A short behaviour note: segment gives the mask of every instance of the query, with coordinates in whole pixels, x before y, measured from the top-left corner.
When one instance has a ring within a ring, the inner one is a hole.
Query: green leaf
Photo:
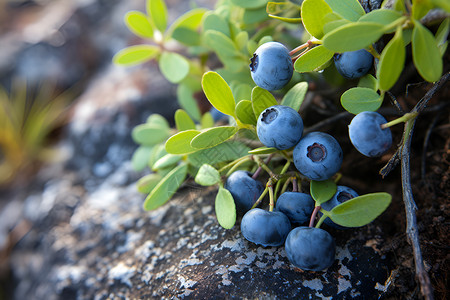
[[[167,140],[165,144],[165,148],[168,153],[175,154],[186,154],[194,152],[198,150],[199,149],[194,148],[190,145],[191,141],[194,137],[200,133],[200,131],[194,130],[187,130],[178,133],[172,136]]]
[[[432,33],[419,22],[415,20],[412,38],[412,47],[413,61],[416,68],[421,76],[426,80],[430,82],[434,82],[438,80],[442,74],[443,68],[443,61],[440,55],[440,52],[435,39]]]
[[[204,19],[203,24],[203,30],[205,33],[210,30],[218,31],[229,37],[231,36],[230,31],[230,29],[228,23],[222,17],[215,13],[208,13]]]
[[[195,177],[195,182],[203,186],[209,186],[214,185],[220,182],[221,181],[221,177],[220,176],[219,171],[212,166],[208,164],[203,164],[198,171],[196,176]]]
[[[166,78],[168,80],[173,83],[177,83],[184,79],[188,75],[189,71],[189,63],[187,59],[179,54],[174,52],[163,52],[160,58],[159,62],[159,66],[162,73]]]
[[[250,99],[251,97],[252,90],[252,86],[248,85],[249,84],[242,83],[234,84],[238,82],[234,81],[230,87],[231,87],[234,97],[234,99],[239,100],[246,99]]]
[[[146,9],[147,7],[147,13],[151,18],[156,28],[162,33],[166,30],[167,24],[167,19],[168,17],[167,12],[167,8],[165,3],[164,0],[147,0]]]
[[[137,126],[133,128],[132,133],[132,137],[135,142],[139,144],[149,146],[157,144],[162,142],[166,140],[170,134],[169,129],[163,126],[152,124],[145,123],[147,124],[142,124]]]
[[[302,23],[302,19],[301,18],[283,17],[270,14],[269,17],[275,19],[288,23],[293,24],[298,24]]]
[[[179,131],[183,131],[192,129],[196,129],[195,123],[194,122],[184,110],[180,109],[178,109],[175,113],[174,117],[177,130]]]
[[[221,32],[214,30],[208,30],[204,35],[203,39],[205,44],[212,48],[219,55],[227,57],[231,57],[235,56],[238,52],[236,46],[230,38]]]
[[[211,165],[215,165],[219,163],[224,162],[232,161],[241,157],[248,155],[249,147],[242,143],[237,141],[227,141],[216,146],[212,148],[204,149],[188,155],[188,159],[191,164],[198,167],[206,163]]]
[[[363,22],[359,23],[351,23],[340,27],[326,34],[323,38],[323,45],[330,50],[341,53],[343,52],[354,51],[368,47],[379,39],[384,33],[384,26],[380,24],[371,22]]]
[[[180,164],[166,175],[153,189],[150,194],[146,198],[143,206],[145,210],[153,210],[163,205],[173,196],[176,191],[186,178],[187,170],[187,164]]]
[[[402,72],[404,67],[406,53],[402,36],[402,30],[400,26],[395,35],[389,42],[385,48],[384,48],[380,58],[377,70],[377,76],[379,83],[379,88],[384,91],[389,91],[398,79]]]
[[[133,169],[136,171],[141,171],[146,167],[148,166],[148,162],[152,151],[152,147],[146,146],[141,146],[137,148],[133,154],[131,161]]]
[[[252,9],[261,7],[265,7],[268,0],[249,0],[245,1],[239,0],[231,0],[231,3],[237,6],[244,8],[248,8]]]
[[[196,121],[199,121],[201,117],[201,113],[198,106],[196,101],[193,97],[193,94],[189,87],[183,84],[179,84],[177,88],[177,95],[178,101],[180,105],[190,116],[192,118]]]
[[[153,28],[148,18],[144,13],[137,11],[131,11],[127,13],[126,14],[124,18],[126,26],[128,27],[130,31],[134,33],[134,34],[143,38],[152,38],[153,36]]]
[[[241,31],[236,35],[234,39],[236,46],[238,50],[242,50],[246,49],[247,45],[249,39],[248,32],[244,31]]]
[[[159,144],[154,146],[148,162],[149,167],[152,168],[155,162],[159,160],[162,157],[167,154],[167,152],[163,144]]]
[[[323,28],[326,23],[325,16],[328,14],[333,12],[329,5],[323,0],[304,0],[302,4],[301,11],[301,16],[303,23],[303,25],[310,35],[318,39],[322,38],[324,34]]]
[[[157,46],[145,45],[137,45],[131,46],[123,49],[114,55],[113,59],[113,63],[121,65],[134,65],[142,63],[150,60],[154,58],[158,55],[160,51]]]
[[[177,27],[172,33],[172,38],[186,45],[191,46],[195,46],[200,45],[201,41],[201,37],[199,33],[196,31],[192,29],[184,27]]]
[[[365,11],[357,0],[325,0],[332,10],[334,12],[338,14],[344,18],[350,21],[357,21],[359,17],[360,17],[365,14]]]
[[[190,10],[181,16],[177,18],[169,28],[167,31],[167,36],[171,36],[174,31],[178,28],[185,28],[193,30],[196,30],[201,24],[204,15],[207,11],[207,9],[201,8],[197,8]]]
[[[334,56],[334,52],[328,49],[321,45],[319,45],[309,50],[301,56],[295,61],[294,66],[295,71],[300,72],[298,73],[310,72],[314,71],[323,65],[327,62]]]
[[[246,24],[252,24],[259,23],[265,21],[269,19],[269,16],[267,15],[265,7],[259,7],[261,8],[253,9],[245,9],[243,16],[243,22]]]
[[[219,74],[215,72],[209,71],[203,75],[202,80],[202,84],[203,90],[210,103],[218,110],[223,113],[231,116],[235,117],[235,101],[232,93],[230,88],[223,78]]]
[[[270,154],[274,153],[278,151],[276,148],[264,147],[261,147],[248,151],[249,154],[259,155],[266,154]]]
[[[152,125],[163,127],[169,129],[170,127],[168,122],[162,115],[153,113],[147,118],[146,123]]]
[[[390,194],[386,193],[372,193],[353,198],[333,208],[330,212],[330,217],[333,222],[339,225],[347,227],[358,227],[366,225],[373,221],[377,217],[386,210],[390,203],[392,198]]]
[[[341,103],[344,108],[349,112],[353,114],[357,114],[364,111],[375,111],[381,106],[383,99],[376,91],[370,88],[356,87],[348,90],[342,94],[341,99]]]
[[[264,89],[257,86],[253,88],[252,93],[252,105],[255,116],[257,120],[258,118],[262,111],[263,111],[267,108],[278,104],[276,100],[272,94],[268,91]]]
[[[394,10],[388,9],[376,9],[378,10],[374,10],[367,14],[362,16],[359,20],[358,22],[371,22],[380,24],[386,26],[391,24],[398,20],[398,19],[402,17],[401,13]],[[386,33],[394,32],[395,28],[394,27],[391,31],[387,31]]]
[[[312,197],[315,201],[317,206],[330,200],[336,192],[337,191],[337,187],[336,183],[332,180],[328,179],[329,180],[321,181],[316,181],[312,180],[310,183],[310,193]]]
[[[137,184],[137,188],[139,192],[145,194],[149,194],[156,186],[161,180],[162,178],[159,174],[155,173],[153,173],[144,176],[138,180]]]
[[[358,83],[358,87],[361,87],[373,89],[375,91],[379,90],[378,89],[378,82],[376,78],[370,74],[366,74],[365,76],[361,77]]]
[[[431,0],[412,0],[412,17],[417,20],[419,20],[423,18],[429,11],[429,10],[433,8],[433,4]]]
[[[440,25],[436,33],[436,41],[442,57],[444,55],[447,48],[448,42],[448,37],[450,29],[450,18],[446,18]]]
[[[281,104],[282,105],[288,106],[292,108],[298,112],[303,101],[308,90],[308,83],[306,82],[299,82],[288,91],[283,98]]]
[[[233,137],[237,130],[235,126],[220,126],[218,127],[214,127],[203,131],[199,134],[194,137],[191,142],[191,147],[199,149],[204,149],[213,147]]]
[[[326,34],[338,28],[347,24],[350,24],[351,22],[345,19],[339,19],[341,20],[332,21],[325,24],[323,28],[324,34]]]
[[[207,113],[203,114],[200,122],[201,124],[201,128],[204,129],[208,128],[213,127],[215,123],[213,117],[210,112],[205,112]]]
[[[450,13],[450,2],[449,4],[448,0],[431,0],[432,4],[444,10],[448,13]],[[447,19],[448,21],[448,18]]]
[[[236,113],[237,117],[242,123],[247,124],[254,125],[256,126],[257,121],[255,115],[253,111],[252,102],[249,100],[241,100],[236,106]]]
[[[236,221],[236,209],[233,197],[229,191],[222,187],[220,187],[215,200],[215,210],[218,222],[223,228],[227,229],[231,229],[234,225]]]
[[[162,169],[167,168],[174,165],[179,162],[182,158],[182,155],[178,155],[172,154],[168,153],[170,154],[167,154],[162,157],[155,162],[152,167],[152,170],[155,171]]]

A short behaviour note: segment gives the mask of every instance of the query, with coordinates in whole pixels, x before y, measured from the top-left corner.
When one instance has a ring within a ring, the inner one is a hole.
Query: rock
[[[63,174],[45,186],[43,193],[31,194],[24,204],[24,211],[35,210],[34,215],[25,215],[36,224],[16,247],[12,255],[11,264],[15,279],[14,299],[24,299],[33,294],[35,299],[111,299],[188,298],[199,299],[222,298],[275,298],[279,299],[298,298],[322,299],[332,297],[336,299],[377,299],[376,284],[385,282],[388,271],[387,261],[370,246],[365,246],[367,239],[374,235],[370,226],[356,230],[336,231],[337,249],[336,262],[325,272],[305,272],[295,268],[288,261],[283,247],[259,247],[244,240],[237,226],[230,230],[223,229],[217,223],[213,207],[216,190],[192,188],[192,183],[184,184],[174,199],[155,211],[147,212],[141,210],[144,196],[137,193],[134,185],[117,179],[118,175],[133,177],[133,172],[125,166],[105,180],[97,189],[89,191],[76,183],[80,181],[72,174]],[[51,209],[44,208],[36,212],[36,208],[50,202],[54,204]]]

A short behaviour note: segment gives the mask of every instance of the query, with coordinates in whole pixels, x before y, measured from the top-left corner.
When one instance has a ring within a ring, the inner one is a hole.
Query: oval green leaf
[[[303,101],[308,90],[308,83],[306,82],[299,82],[288,91],[283,98],[281,104],[282,105],[288,106],[292,108],[298,112],[300,108]]]
[[[153,28],[148,18],[148,16],[141,12],[137,11],[131,11],[127,13],[126,14],[124,18],[125,22],[125,23],[131,32],[135,33],[134,34],[143,38],[152,38],[153,36]]]
[[[307,72],[312,72],[316,70],[330,60],[334,56],[334,52],[328,49],[321,45],[319,45],[309,50],[297,59],[294,65],[295,71],[300,73]]]
[[[186,154],[194,152],[198,150],[199,149],[194,148],[190,145],[191,141],[194,137],[200,133],[200,131],[194,130],[186,130],[188,131],[183,131],[176,134],[172,136],[167,140],[165,144],[165,148],[168,153],[175,154]]]
[[[171,171],[154,187],[150,193],[146,198],[143,206],[145,210],[153,210],[161,206],[167,202],[173,195],[179,187],[184,181],[186,177],[187,171],[187,164],[181,164],[175,168]]]
[[[152,125],[164,127],[169,129],[170,127],[168,121],[162,115],[153,113],[147,118],[146,123]]]
[[[274,153],[278,151],[276,148],[266,147],[261,147],[248,151],[249,154],[259,155],[264,154],[269,154]]]
[[[155,171],[166,168],[172,166],[177,163],[182,159],[182,155],[178,155],[167,153],[169,154],[167,154],[160,158],[153,164],[152,169],[154,171]]]
[[[219,31],[228,37],[232,36],[230,35],[230,29],[227,22],[222,17],[215,13],[210,13],[205,16],[205,17],[203,21],[203,30],[205,33],[209,30]]]
[[[177,88],[177,98],[180,105],[190,116],[192,118],[196,121],[199,121],[201,117],[201,113],[196,101],[193,96],[191,89],[187,86],[183,84],[179,84]]]
[[[357,21],[358,19],[359,18],[365,14],[364,10],[358,1],[359,0],[325,0],[332,10],[335,13],[350,21]]]
[[[384,91],[388,91],[395,84],[402,72],[404,67],[406,53],[403,39],[402,34],[402,30],[403,29],[399,28],[395,35],[383,50],[380,58],[379,63],[377,70],[377,76],[379,83],[379,88]]]
[[[234,225],[236,221],[236,209],[233,197],[229,191],[222,187],[220,187],[216,196],[215,203],[215,210],[218,222],[223,228],[227,229],[231,229]]]
[[[389,9],[376,9],[367,14],[362,16],[358,21],[359,22],[371,22],[378,23],[385,26],[389,25],[393,23],[403,16],[402,15],[401,13],[397,11]],[[394,27],[391,31],[385,32],[387,33],[396,31]]]
[[[354,51],[365,48],[378,40],[384,33],[384,26],[380,24],[371,22],[363,22],[359,23],[351,23],[342,26],[326,34],[323,38],[323,45],[330,50],[341,53],[343,52]]]
[[[189,71],[189,64],[188,60],[184,57],[177,53],[171,52],[163,52],[161,56],[159,61],[159,65],[161,72],[166,78],[168,80],[173,83],[177,83],[184,79],[188,75]]]
[[[220,182],[221,178],[218,170],[216,169],[212,166],[208,164],[203,164],[198,171],[195,177],[195,182],[203,186],[209,186],[214,185]]]
[[[167,31],[167,36],[171,36],[174,30],[178,28],[187,28],[193,30],[197,29],[201,24],[204,15],[207,11],[206,9],[202,8],[196,8],[187,12],[181,16],[177,18],[169,28]]]
[[[152,152],[152,147],[146,146],[139,146],[135,151],[132,156],[131,162],[132,166],[135,171],[141,171],[146,167],[148,166],[149,159]]]
[[[151,18],[156,28],[162,33],[166,30],[167,24],[167,19],[168,17],[167,12],[167,8],[165,3],[164,0],[147,0],[146,9],[147,7],[147,13]]]
[[[328,14],[333,12],[329,5],[323,0],[306,0],[302,2],[301,12],[301,16],[303,25],[310,35],[318,39],[322,38],[324,34],[323,28],[326,23],[325,16]]]
[[[432,33],[419,22],[415,20],[412,38],[412,47],[413,61],[416,68],[420,75],[426,80],[433,83],[439,79],[443,71],[443,61],[441,57],[440,52],[435,39]]]
[[[232,92],[230,88],[226,82],[219,74],[215,72],[209,71],[203,75],[202,80],[202,87],[205,94],[209,101],[216,109],[225,114],[235,117],[235,106],[236,104]]]
[[[261,7],[266,6],[266,2],[267,4],[268,0],[251,0],[247,1],[237,0],[231,0],[231,4],[232,3],[237,6],[244,8],[248,8],[252,9]]]
[[[261,112],[265,110],[267,108],[278,104],[276,100],[272,94],[268,91],[260,87],[257,86],[253,88],[251,98],[254,115],[255,115],[256,119],[258,119]]]
[[[236,141],[228,141],[211,148],[200,150],[194,153],[188,155],[188,159],[191,164],[198,167],[206,163],[211,165],[215,165],[219,163],[224,162],[232,161],[248,154],[247,152],[251,149],[243,143]]]
[[[200,45],[201,41],[201,37],[199,33],[195,30],[189,28],[183,27],[178,27],[171,34],[172,38],[188,46],[196,46]]]
[[[353,114],[357,114],[364,111],[375,111],[381,106],[383,99],[376,91],[370,88],[356,87],[348,90],[342,94],[341,99],[341,103],[344,108],[349,112]]]
[[[204,129],[209,128],[214,126],[215,123],[212,114],[210,112],[206,112],[206,113],[202,115],[201,122],[200,120],[201,128]]]
[[[252,102],[249,100],[241,100],[236,106],[236,115],[239,120],[243,123],[245,124],[256,125],[256,118],[254,112],[253,113]]]
[[[149,146],[154,145],[160,143],[164,141],[169,137],[170,133],[168,128],[162,126],[151,124],[145,123],[147,124],[142,124],[137,126],[133,128],[132,133],[132,137],[135,142],[139,144]]]
[[[165,149],[165,145],[163,144],[159,144],[154,146],[148,162],[149,167],[152,168],[155,162],[168,153],[167,152]]]
[[[192,129],[196,129],[195,123],[194,122],[184,110],[180,109],[178,109],[175,113],[174,117],[175,121],[175,124],[178,131],[183,131]]]
[[[332,180],[328,179],[329,180],[321,181],[316,181],[312,180],[310,183],[310,193],[312,197],[315,201],[316,202],[316,206],[318,206],[327,201],[331,199],[336,192],[337,191],[337,187],[336,183]]]
[[[213,147],[224,142],[234,136],[237,131],[236,126],[220,126],[218,127],[214,127],[203,131],[192,139],[191,144],[192,147],[198,149],[204,149]]]
[[[379,90],[378,89],[378,82],[376,78],[370,74],[366,74],[365,76],[361,77],[358,83],[358,87],[361,87],[373,89],[375,91]]]
[[[433,4],[431,0],[412,0],[412,17],[417,20],[421,19],[433,8]]]
[[[142,63],[150,60],[154,58],[158,55],[160,50],[157,46],[147,45],[137,45],[131,46],[123,49],[114,55],[113,60],[114,64],[125,65],[134,65]]]
[[[375,193],[363,195],[349,200],[333,208],[330,212],[330,217],[333,222],[342,226],[349,227],[358,227],[366,225],[373,221],[377,217],[386,210],[390,203],[392,198],[390,194],[381,192],[379,193]]]
[[[154,188],[161,180],[162,178],[159,174],[155,173],[153,173],[144,176],[138,180],[137,184],[137,188],[139,192],[145,194],[149,194]]]

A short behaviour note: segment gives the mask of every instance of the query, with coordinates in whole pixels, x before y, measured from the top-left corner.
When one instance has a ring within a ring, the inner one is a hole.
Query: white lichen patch
[[[108,277],[111,280],[118,280],[122,283],[125,284],[131,288],[132,284],[130,279],[134,276],[136,272],[136,268],[127,266],[122,262],[119,262],[116,266],[109,270]]]
[[[338,290],[337,294],[341,294],[339,293],[343,292],[352,287],[352,285],[350,281],[345,279],[346,278],[338,278]]]
[[[126,240],[124,244],[116,248],[119,253],[121,253],[127,252],[135,248],[135,246],[137,243],[137,242],[141,240],[143,236],[143,232],[130,231],[126,233]]]
[[[180,288],[183,289],[187,289],[191,288],[197,284],[197,281],[191,280],[184,277],[180,275],[178,275],[178,280],[180,284]]]
[[[323,285],[321,280],[317,278],[315,279],[302,281],[302,285],[315,291],[320,291],[323,289]]]
[[[341,261],[345,259],[346,257],[350,262],[353,258],[353,257],[350,252],[348,248],[348,246],[343,247],[345,248],[340,247],[336,247],[336,259],[340,260]]]

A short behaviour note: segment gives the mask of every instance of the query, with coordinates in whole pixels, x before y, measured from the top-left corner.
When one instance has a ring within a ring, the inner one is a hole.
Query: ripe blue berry
[[[328,134],[320,132],[311,132],[302,138],[295,147],[293,153],[294,163],[298,171],[311,180],[323,181],[328,179],[334,175],[340,169],[343,159],[343,153],[341,147],[334,137]]]
[[[250,210],[253,205],[262,193],[264,191],[264,187],[262,183],[256,180],[251,177],[251,173],[245,171],[239,170],[232,173],[227,179],[225,186],[225,188],[229,190],[232,195],[235,202],[237,212],[242,214]]]
[[[354,117],[349,126],[349,138],[356,149],[362,154],[369,157],[375,157],[380,156],[386,152],[392,145],[392,136],[390,128],[381,129],[380,125],[387,123],[386,119],[383,116],[376,112],[365,111],[358,114]]]
[[[329,211],[330,211],[335,207],[340,204],[351,199],[359,196],[354,190],[348,187],[344,186],[337,186],[337,190],[333,197],[331,199],[326,202],[321,204],[321,206],[324,210]],[[345,227],[335,224],[330,218],[326,218],[324,222],[326,224],[333,227],[340,229],[344,229]],[[319,212],[319,216],[323,215]]]
[[[303,121],[297,111],[290,107],[279,105],[275,105],[264,110],[260,115],[257,121],[257,133],[258,137],[263,144],[268,147],[273,147],[282,150],[288,149],[296,145],[301,138],[303,133]]]
[[[336,68],[341,75],[346,78],[351,79],[359,78],[365,75],[370,69],[372,65],[373,61],[373,56],[367,51],[361,48],[360,50],[341,53],[334,56],[334,60]]]
[[[268,211],[258,208],[254,208],[247,212],[243,217],[241,223],[241,231],[243,235],[248,241],[264,246],[279,246],[283,245],[291,229],[291,225],[287,216],[280,212],[273,211],[273,212]]]
[[[281,194],[276,203],[276,210],[281,212],[285,214],[293,225],[299,225],[303,224],[309,220],[314,209],[315,203],[311,196],[307,194],[298,192],[286,192]]]
[[[251,75],[255,83],[260,87],[270,91],[280,89],[286,85],[290,80],[293,74],[293,64],[288,49],[280,43],[276,42],[269,42],[262,45],[256,50],[251,59],[250,69],[251,71]]]
[[[335,259],[335,242],[332,236],[327,232],[319,228],[307,227],[297,227],[291,231],[286,239],[285,246],[285,251],[290,262],[295,266],[303,270],[321,271],[331,266]]]

